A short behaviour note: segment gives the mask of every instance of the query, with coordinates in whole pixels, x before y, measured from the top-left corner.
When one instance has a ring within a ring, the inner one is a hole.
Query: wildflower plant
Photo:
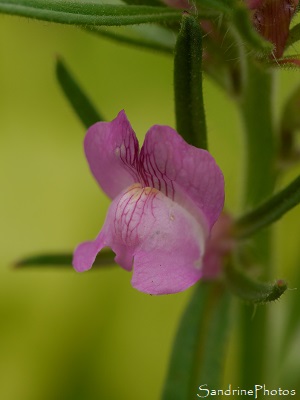
[[[103,4],[97,1],[15,0],[0,0],[0,12],[63,24],[74,24],[95,34],[123,43],[168,54],[174,61],[174,92],[176,128],[159,125],[151,126],[141,147],[124,111],[116,110],[116,119],[105,122],[60,57],[56,61],[56,72],[59,84],[87,130],[84,142],[85,154],[92,173],[100,187],[112,200],[103,227],[95,240],[89,239],[77,247],[72,258],[75,271],[89,270],[94,263],[100,265],[116,263],[132,273],[132,286],[140,291],[154,295],[176,293],[194,285],[194,292],[179,325],[162,395],[162,400],[188,400],[196,398],[197,389],[202,382],[217,388],[222,383],[229,334],[235,315],[239,314],[239,345],[236,374],[239,387],[250,389],[267,378],[268,340],[271,334],[268,303],[279,299],[287,290],[286,281],[277,278],[272,267],[272,225],[300,202],[300,176],[282,189],[277,189],[278,179],[288,167],[300,159],[294,133],[299,129],[299,87],[287,100],[280,118],[274,119],[273,102],[276,69],[291,66],[299,68],[299,55],[286,53],[300,37],[299,25],[290,26],[298,10],[298,0],[166,0],[126,0],[121,4]],[[210,77],[235,104],[243,123],[244,155],[243,199],[240,211],[223,209],[226,183],[216,160],[209,152],[205,113],[205,99],[202,88],[203,73]],[[36,263],[71,263],[71,255],[64,260],[55,254],[22,260],[21,265]],[[143,28],[133,33],[131,25],[150,24],[153,28],[151,37]],[[128,25],[128,32],[120,33],[103,27]],[[241,299],[239,310],[232,307],[233,295]],[[260,270],[260,279],[253,278],[257,264]],[[295,319],[296,305],[288,318]],[[255,251],[249,256],[249,242]],[[253,306],[258,306],[253,318]],[[169,39],[176,36],[175,44]],[[299,325],[287,324],[295,329]]]

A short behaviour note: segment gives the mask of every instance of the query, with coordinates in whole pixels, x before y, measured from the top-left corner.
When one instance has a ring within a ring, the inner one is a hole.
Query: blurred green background
[[[138,136],[142,140],[148,128],[154,124],[166,124],[174,127],[171,57],[125,47],[87,33],[78,28],[55,25],[0,15],[0,221],[1,225],[0,252],[0,398],[4,400],[54,400],[133,399],[154,400],[159,398],[178,321],[192,290],[169,296],[156,297],[137,292],[130,285],[130,274],[117,267],[80,274],[74,272],[72,268],[38,268],[19,270],[13,268],[14,262],[26,256],[46,252],[71,252],[78,243],[95,237],[102,225],[109,202],[90,174],[82,149],[84,129],[64,97],[55,79],[55,55],[60,54],[102,113],[111,121],[121,109],[125,110]],[[224,172],[226,183],[227,207],[237,214],[242,176],[243,143],[238,117],[233,103],[205,77],[204,88],[209,135],[210,149]],[[276,227],[274,276],[290,280],[293,288],[295,258],[299,250],[299,210],[294,210]],[[280,105],[299,80],[299,71],[283,72],[283,83],[277,86],[280,99],[275,105],[279,115]],[[280,304],[271,305],[277,324],[285,313],[289,296],[300,297],[295,291],[287,294]],[[230,360],[227,375],[228,379],[234,380],[234,358]],[[288,181],[300,171],[293,169],[281,183]],[[232,354],[236,345],[232,342]]]

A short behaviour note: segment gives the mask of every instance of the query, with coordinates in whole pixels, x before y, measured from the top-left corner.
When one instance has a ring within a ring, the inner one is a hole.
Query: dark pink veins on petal
[[[224,197],[224,179],[222,173],[211,155],[207,152],[189,145],[185,142],[175,130],[166,126],[155,125],[147,132],[143,146],[140,151],[136,136],[126,116],[125,111],[121,111],[115,119],[109,123],[100,122],[94,125],[89,129],[85,139],[85,151],[91,170],[101,187],[109,197],[114,198],[134,184],[139,184],[144,188],[154,188],[172,200],[181,203],[180,196],[191,199],[195,206],[204,213],[211,227],[218,217],[223,207]],[[124,214],[123,219],[128,218],[128,214]]]
[[[159,164],[158,160],[155,156],[155,152],[147,152],[143,146],[140,155],[140,163],[139,167],[143,174],[144,183],[148,186],[154,187],[160,191],[173,200],[175,195],[173,181],[167,176],[167,166],[168,160],[167,158],[163,159],[163,162]]]
[[[136,246],[145,239],[151,229],[156,217],[154,213],[155,209],[154,204],[154,200],[159,193],[157,190],[149,187],[142,187],[142,185],[137,183],[131,186],[119,199],[115,210],[114,221],[113,220],[115,236],[123,243],[130,247]],[[146,220],[145,215],[149,215]]]
[[[164,141],[155,140],[150,147],[143,146],[140,152],[138,143],[131,127],[127,126],[128,122],[125,114],[119,114],[118,118],[126,119],[126,123],[123,122],[123,126],[126,130],[122,135],[122,141],[115,149],[115,154],[122,164],[124,169],[131,175],[135,182],[139,183],[144,187],[149,187],[156,188],[168,197],[174,200],[174,186],[172,180],[167,174],[167,167],[169,155],[171,158],[170,149],[166,145]]]
[[[135,180],[138,178],[138,173],[137,175],[139,160],[139,146],[137,141],[129,140],[131,139],[130,135],[126,135],[123,142],[120,146],[116,147],[115,153],[116,155],[120,160],[123,164],[124,168],[128,171]]]

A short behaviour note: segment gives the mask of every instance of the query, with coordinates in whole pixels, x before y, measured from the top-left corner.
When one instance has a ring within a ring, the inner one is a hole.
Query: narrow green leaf
[[[239,350],[237,356],[236,378],[241,388],[253,387],[256,382],[263,382],[268,371],[266,363],[267,364],[270,356],[268,344],[272,335],[269,325],[270,318],[269,317],[269,307],[259,307],[255,304],[241,300],[237,312],[237,317],[239,321],[238,328],[238,334]]]
[[[286,45],[286,50],[300,40],[300,23],[298,23],[291,28],[289,32],[289,36]]]
[[[80,2],[63,1],[53,0],[0,0],[0,13],[22,16],[56,23],[82,25],[107,26],[116,26],[155,22],[179,21],[181,17],[181,12],[177,10],[164,7],[138,6],[117,5]]]
[[[262,204],[256,209],[238,219],[235,225],[235,236],[240,239],[248,237],[278,220],[288,211],[300,203],[300,177],[298,177],[281,191]]]
[[[15,263],[15,267],[19,268],[30,267],[52,267],[56,268],[67,267],[71,269],[72,265],[72,261],[73,255],[69,253],[48,254],[46,253],[25,258]],[[93,266],[103,266],[116,264],[115,263],[114,259],[115,255],[111,250],[107,249],[103,249],[97,256]]]
[[[98,113],[96,109],[93,105],[90,100],[81,88],[64,63],[61,58],[57,58],[56,67],[56,75],[59,83],[65,95],[72,107],[75,112],[85,127],[87,128],[99,121],[104,121],[103,117]]]
[[[229,323],[230,297],[227,291],[219,283],[206,283],[198,284],[193,295],[181,320],[174,344],[168,372],[162,396],[162,400],[187,400],[195,398],[200,384],[205,383],[214,387],[219,387],[221,379],[224,359],[224,354],[227,344],[227,338]]]
[[[154,33],[152,37],[149,36],[149,32],[145,32],[144,29],[137,31],[135,27],[127,28],[126,32],[119,32],[119,27],[117,31],[113,31],[108,28],[92,28],[88,27],[85,29],[102,37],[105,37],[114,41],[145,49],[153,50],[159,52],[166,53],[164,54],[172,55],[174,51],[175,41],[174,34],[167,30],[161,27],[156,26]],[[146,26],[141,27],[146,29]],[[147,28],[149,27],[147,24]]]
[[[200,26],[197,20],[188,14],[183,14],[181,29],[178,36],[175,48],[174,72],[175,105],[177,130],[187,142],[195,146],[206,149],[207,148],[206,127],[202,87],[202,34]]]
[[[226,353],[230,328],[231,297],[230,292],[221,287],[217,288],[211,293],[211,303],[213,308],[210,312],[206,310],[206,316],[210,313],[210,317],[204,323],[204,327],[206,328],[205,335],[199,349],[198,359],[199,367],[198,373],[196,375],[195,383],[194,387],[204,382],[210,387],[218,388],[221,387],[224,369],[224,365],[226,357]]]
[[[226,280],[230,289],[235,294],[243,300],[250,303],[257,304],[265,304],[263,303],[274,301],[279,299],[283,293],[287,290],[287,286],[286,282],[282,280],[278,280],[274,283],[264,283],[256,281],[244,274],[244,272],[236,268],[230,263],[224,268]]]
[[[300,87],[299,85],[289,98],[285,104],[281,121],[280,130],[280,152],[281,158],[285,160],[288,159],[295,158],[296,154],[295,141],[295,133],[299,130],[300,126],[300,115],[299,111],[300,103]]]
[[[28,267],[45,266],[58,267],[65,266],[70,267],[72,264],[72,254],[67,254],[61,253],[59,254],[44,254],[32,256],[23,259],[18,261],[15,263],[15,267],[19,268],[20,267]]]

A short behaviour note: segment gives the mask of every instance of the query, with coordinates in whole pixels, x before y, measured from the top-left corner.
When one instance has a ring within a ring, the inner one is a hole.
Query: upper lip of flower
[[[144,143],[140,151],[137,139],[123,109],[111,123],[97,123],[88,130],[84,143],[85,153],[92,173],[105,193],[113,199],[130,185],[138,182],[145,186],[156,188],[170,198],[175,199],[176,192],[183,191],[207,217],[210,228],[216,221],[223,207],[224,201],[224,180],[223,175],[213,158],[206,150],[198,149],[186,143],[176,131],[167,126],[155,125],[147,132]]]
[[[132,258],[134,258],[134,271],[132,281],[133,286],[145,292],[154,294],[171,293],[185,289],[194,283],[201,277],[202,273],[199,269],[199,263],[203,257],[205,249],[205,242],[223,207],[224,199],[224,179],[222,173],[211,155],[206,151],[189,145],[170,127],[157,125],[153,126],[146,135],[144,143],[140,151],[138,142],[124,111],[120,111],[116,119],[109,123],[97,123],[89,129],[84,142],[85,152],[92,172],[101,187],[113,201],[108,212],[105,223],[96,241],[83,243],[75,250],[74,265],[77,270],[84,270],[90,268],[98,252],[105,246],[110,246],[116,254],[116,261],[124,268],[128,270],[132,269]]]

